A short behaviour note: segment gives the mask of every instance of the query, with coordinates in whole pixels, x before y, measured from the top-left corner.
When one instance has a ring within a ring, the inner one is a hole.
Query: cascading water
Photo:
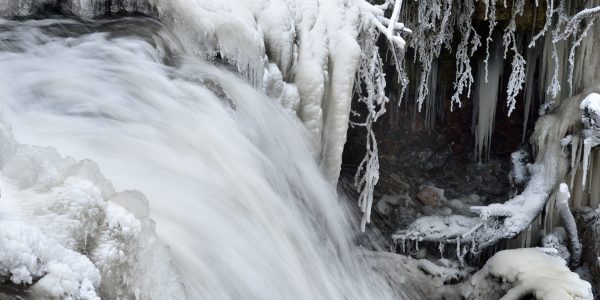
[[[127,19],[108,21],[79,21],[56,19],[39,21],[1,21],[0,26],[0,96],[3,115],[19,142],[54,147],[62,154],[95,161],[117,189],[138,189],[149,198],[151,218],[155,219],[158,236],[170,249],[173,263],[189,299],[383,299],[391,297],[381,278],[373,275],[351,243],[351,224],[332,187],[321,174],[309,148],[308,136],[300,122],[233,73],[181,53],[176,38],[151,19]],[[10,209],[0,205],[0,212]]]

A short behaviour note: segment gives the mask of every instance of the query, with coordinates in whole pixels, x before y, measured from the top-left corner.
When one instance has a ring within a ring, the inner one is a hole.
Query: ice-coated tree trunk
[[[581,261],[582,250],[582,246],[580,242],[578,237],[577,226],[574,218],[569,206],[570,193],[567,184],[561,182],[559,189],[556,200],[556,205],[558,209],[561,218],[564,224],[567,234],[569,241],[569,249],[571,253],[570,265],[573,270],[578,267]]]

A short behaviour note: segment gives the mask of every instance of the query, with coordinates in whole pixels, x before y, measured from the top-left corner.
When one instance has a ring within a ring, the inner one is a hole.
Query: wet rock
[[[433,186],[426,186],[421,189],[421,190],[417,195],[417,197],[423,204],[428,206],[435,207],[440,206],[442,200],[445,200],[444,194],[444,190],[442,189],[437,188]]]
[[[422,208],[423,213],[428,216],[435,215],[438,213],[438,210],[431,206],[426,206]]]
[[[399,188],[408,190],[410,187],[410,185],[398,175],[392,173],[391,175],[390,173],[390,178],[391,178],[393,182],[399,186]]]
[[[476,194],[471,194],[465,198],[465,202],[469,204],[479,203],[480,201],[480,196]]]
[[[444,207],[443,209],[442,207],[440,214],[443,216],[449,216],[453,214],[453,210],[452,209],[448,207]]]
[[[402,206],[406,207],[412,203],[412,199],[407,195],[385,195],[377,201],[376,208],[380,213],[387,216],[392,212],[394,208]]]

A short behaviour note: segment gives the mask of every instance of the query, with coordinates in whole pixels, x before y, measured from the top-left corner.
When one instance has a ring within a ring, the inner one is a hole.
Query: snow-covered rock
[[[520,299],[525,296],[532,295],[537,299],[551,300],[586,299],[593,299],[590,283],[581,279],[576,273],[570,271],[564,260],[557,256],[550,254],[539,248],[525,248],[500,251],[490,258],[483,268],[475,274],[463,288],[463,296],[467,299],[477,299],[481,300],[490,299]]]

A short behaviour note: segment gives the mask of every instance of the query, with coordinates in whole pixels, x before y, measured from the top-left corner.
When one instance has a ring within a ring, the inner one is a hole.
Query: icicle
[[[534,80],[534,76],[537,65],[536,65],[540,48],[541,47],[535,47],[527,49],[527,57],[526,64],[527,68],[526,73],[525,100],[524,119],[523,123],[522,142],[525,142],[527,131],[527,126],[531,109],[532,99],[533,101]]]
[[[475,148],[478,161],[486,161],[489,157],[490,149],[496,111],[496,105],[498,98],[498,90],[503,67],[502,52],[502,46],[499,42],[495,42],[493,50],[492,62],[489,73],[489,80],[487,83],[480,75],[478,83],[477,116],[475,132]],[[479,68],[481,74],[483,71],[484,63],[480,62]]]
[[[461,249],[460,240],[460,236],[457,236],[456,239],[456,255],[459,260],[460,260]]]
[[[430,74],[430,82],[429,93],[427,96],[425,114],[425,122],[426,128],[431,129],[435,127],[436,115],[438,103],[437,97],[438,73],[438,66],[439,64],[437,59],[432,64]]]
[[[464,267],[466,261],[465,260],[466,254],[468,254],[468,246],[466,245],[464,245],[462,249],[462,252],[459,258],[460,263],[461,267]]]
[[[402,253],[406,253],[406,238],[404,237],[402,237],[401,242],[401,249]]]
[[[440,258],[442,258],[443,260],[444,256],[444,252],[445,244],[441,242],[440,241],[438,248],[438,249],[440,253]]]
[[[579,135],[574,135],[572,136],[571,145],[571,168],[575,168],[576,160],[578,155],[577,155],[579,147],[580,141],[579,143],[580,139]]]
[[[598,179],[600,172],[600,151],[596,150],[592,155],[593,156],[591,164],[591,169],[589,177],[590,179],[590,191],[589,195],[590,197],[589,202],[589,206],[595,208],[599,207],[600,201],[600,184],[598,184]]]
[[[526,247],[531,247],[531,241],[532,229],[532,225],[530,225],[527,231],[526,242]]]

